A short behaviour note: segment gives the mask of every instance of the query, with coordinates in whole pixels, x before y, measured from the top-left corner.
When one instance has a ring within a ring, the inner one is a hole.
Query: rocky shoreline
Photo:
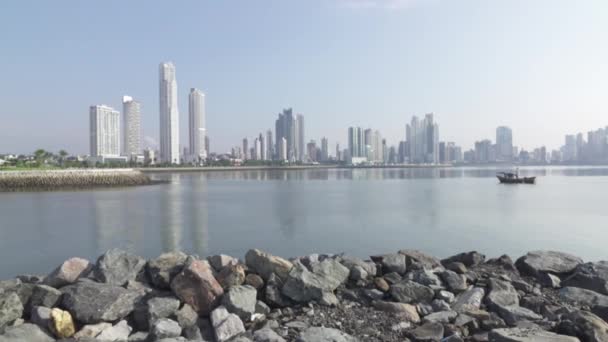
[[[24,171],[0,171],[0,192],[31,191],[47,191],[69,189],[82,189],[102,187],[115,187],[134,186],[155,184],[150,178],[139,170],[129,169],[69,169],[66,170]]]
[[[485,256],[476,252],[462,253],[442,260],[415,250],[403,250],[396,253],[371,256],[369,261],[346,255],[311,255],[287,260],[258,250],[249,250],[242,260],[224,255],[215,255],[204,259],[178,252],[166,253],[150,261],[116,248],[103,254],[93,263],[81,258],[70,258],[46,276],[24,275],[0,282],[0,342],[101,341],[158,341],[166,342],[189,341],[277,342],[286,341],[313,342],[390,341],[522,341],[608,341],[608,262],[586,263],[576,256],[552,251],[531,251],[514,262],[507,256],[486,260]]]

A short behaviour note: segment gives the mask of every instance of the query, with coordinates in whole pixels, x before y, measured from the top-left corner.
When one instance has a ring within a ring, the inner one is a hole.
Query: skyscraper
[[[287,160],[287,141],[284,136],[279,139],[281,140],[277,139],[277,141],[280,141],[279,146],[278,152],[279,156],[279,160],[283,161]]]
[[[141,127],[141,122],[140,103],[136,101],[130,96],[123,96],[123,109],[122,132],[123,136],[122,145],[122,154],[130,158],[133,156],[141,154],[142,150]]]
[[[302,139],[304,134],[304,127],[303,116],[301,119],[301,128],[298,123],[298,119],[293,115],[293,111],[290,107],[289,109],[284,109],[282,113],[280,113],[278,118],[275,123],[277,149],[280,149],[280,139],[285,137],[287,145],[287,159],[291,162],[299,160],[300,153],[299,150],[305,147]],[[301,143],[301,146],[297,146]]]
[[[250,158],[249,151],[248,143],[248,139],[246,138],[245,137],[242,141],[243,159],[246,160]]]
[[[300,161],[304,161],[306,159],[305,142],[305,126],[304,117],[302,114],[298,114],[296,118],[296,130],[297,128],[296,136],[297,134],[296,149],[298,155],[297,159]]]
[[[120,116],[119,112],[108,106],[102,105],[98,105],[94,106],[91,106],[89,114],[90,118],[90,155],[93,157],[114,157],[120,155],[120,134],[119,125]]]
[[[180,163],[179,140],[179,123],[178,100],[178,94],[175,73],[175,66],[170,62],[164,62],[159,65],[159,103],[160,125],[160,161],[167,163]]]
[[[267,160],[267,151],[265,139],[266,141],[266,139],[262,133],[260,133],[258,139],[260,143],[260,149],[258,157],[260,157],[257,159],[263,160]]]
[[[189,151],[192,161],[199,162],[207,158],[207,150],[205,144],[206,137],[205,118],[205,94],[196,88],[191,88],[189,96]]]
[[[254,150],[253,148],[254,153],[252,155],[252,159],[255,160],[261,160],[261,142],[259,138],[255,138],[254,143]]]
[[[496,128],[496,157],[497,161],[511,161],[513,157],[513,151],[512,130],[508,127],[504,126],[500,126]]]
[[[434,121],[434,114],[429,112],[421,122],[417,116],[413,116],[410,124],[406,125],[406,139],[409,149],[409,155],[410,163],[439,163],[439,127]]]
[[[329,154],[328,143],[328,139],[325,137],[324,136],[321,140],[321,161],[325,162],[329,160]]]
[[[270,160],[276,159],[275,158],[274,148],[272,132],[273,131],[269,130],[266,133],[266,139],[265,143],[266,149],[267,159]]]
[[[361,157],[365,157],[365,152],[364,154],[365,149],[364,132],[360,127],[349,127],[348,132],[348,144],[349,156],[357,158]]]

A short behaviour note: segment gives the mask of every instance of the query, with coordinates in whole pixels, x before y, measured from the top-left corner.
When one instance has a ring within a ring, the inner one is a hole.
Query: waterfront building
[[[493,160],[491,158],[492,152],[492,143],[490,140],[486,139],[484,140],[475,142],[475,144],[474,161],[478,163],[487,163]]]
[[[513,158],[513,149],[512,130],[508,127],[504,126],[500,126],[496,128],[496,161],[511,161]]]
[[[254,143],[254,147],[252,155],[252,159],[255,160],[262,160],[261,152],[262,150],[262,145],[261,147],[262,142],[259,138],[255,138]]]
[[[294,116],[291,108],[282,110],[284,111],[278,115],[278,118],[275,122],[275,133],[277,145],[280,145],[281,138],[285,138],[287,145],[287,159],[292,162],[298,160],[303,160],[304,139],[304,119],[302,115]],[[276,146],[277,151],[281,146]]]
[[[298,156],[298,161],[306,161],[306,152],[304,148],[305,144],[304,145],[305,139],[305,123],[303,114],[298,114],[296,118],[296,130],[297,140],[296,149]]]
[[[201,91],[195,88],[191,88],[189,96],[189,152],[192,161],[199,163],[207,158],[207,149],[205,145],[206,135],[205,120],[206,122],[205,111],[205,94]]]
[[[145,149],[144,152],[144,165],[148,166],[151,165],[155,165],[156,163],[156,155],[155,150],[151,149]]]
[[[266,135],[266,139],[265,143],[266,149],[266,155],[268,160],[273,160],[276,158],[274,148],[272,131],[271,130],[267,130]]]
[[[141,154],[142,150],[141,117],[141,107],[140,103],[129,96],[123,96],[122,102],[123,106],[122,134],[123,138],[122,143],[122,154],[130,158]]]
[[[262,133],[260,133],[258,137],[258,140],[260,144],[260,149],[259,154],[258,156],[260,160],[267,160],[267,156],[266,139]]]
[[[281,138],[276,140],[280,142],[279,145],[279,149],[278,147],[279,155],[279,160],[284,161],[286,161],[288,156],[287,155],[287,141],[285,137],[281,137]]]
[[[330,159],[329,158],[328,139],[325,137],[324,136],[321,140],[321,156],[320,161],[326,162]]]
[[[244,138],[242,142],[243,159],[245,160],[249,159],[250,155],[249,154],[248,139],[246,138]]]
[[[317,150],[316,144],[315,140],[311,140],[307,145],[307,153],[306,153],[310,162],[318,162],[316,154]]]
[[[95,105],[90,107],[89,115],[90,121],[90,153],[91,157],[116,157],[120,155],[120,120],[120,113],[111,107],[104,105]]]
[[[159,103],[160,125],[160,160],[165,163],[171,163],[180,164],[179,142],[179,123],[178,100],[178,93],[175,72],[175,67],[173,63],[169,62],[164,62],[159,65]]]
[[[428,113],[422,121],[417,116],[413,116],[410,124],[406,124],[406,141],[408,142],[409,150],[409,163],[426,163],[435,164],[439,163],[439,126],[434,121],[434,113]]]

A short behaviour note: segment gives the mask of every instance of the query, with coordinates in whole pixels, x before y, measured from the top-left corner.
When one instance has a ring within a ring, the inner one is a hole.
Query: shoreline
[[[32,341],[162,341],[272,342],[437,341],[558,341],[608,341],[608,262],[587,263],[574,255],[552,251],[533,251],[513,261],[508,255],[490,259],[475,251],[461,253],[442,260],[416,250],[401,250],[394,253],[374,255],[365,260],[353,256],[316,254],[286,259],[255,249],[249,250],[241,260],[224,254],[204,258],[179,252],[170,252],[148,260],[122,250],[111,249],[92,262],[78,257],[68,259],[44,276],[24,275],[0,282],[0,342]]]

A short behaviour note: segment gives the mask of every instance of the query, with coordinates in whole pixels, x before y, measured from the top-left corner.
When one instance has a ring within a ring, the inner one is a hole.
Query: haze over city
[[[74,153],[88,153],[89,126],[88,107],[96,103],[121,108],[122,95],[131,95],[141,102],[143,134],[147,144],[158,144],[158,64],[168,59],[176,64],[182,146],[187,146],[188,89],[199,88],[206,94],[207,131],[214,151],[225,152],[246,138],[274,128],[275,117],[282,109],[290,107],[306,116],[306,140],[328,137],[331,145],[347,146],[347,127],[354,126],[377,128],[392,146],[405,138],[405,126],[413,116],[433,112],[441,127],[441,140],[454,141],[468,150],[476,140],[494,139],[496,126],[506,125],[513,129],[513,144],[528,149],[543,145],[555,150],[564,144],[564,135],[593,130],[607,125],[608,51],[606,43],[608,3],[601,1],[586,1],[575,4],[564,1],[383,1],[330,0],[320,1],[209,2],[187,1],[163,5],[140,1],[107,1],[102,3],[6,1],[0,4],[0,32],[5,81],[0,84],[4,107],[0,113],[0,152],[29,153],[40,147],[52,150],[66,149]]]

